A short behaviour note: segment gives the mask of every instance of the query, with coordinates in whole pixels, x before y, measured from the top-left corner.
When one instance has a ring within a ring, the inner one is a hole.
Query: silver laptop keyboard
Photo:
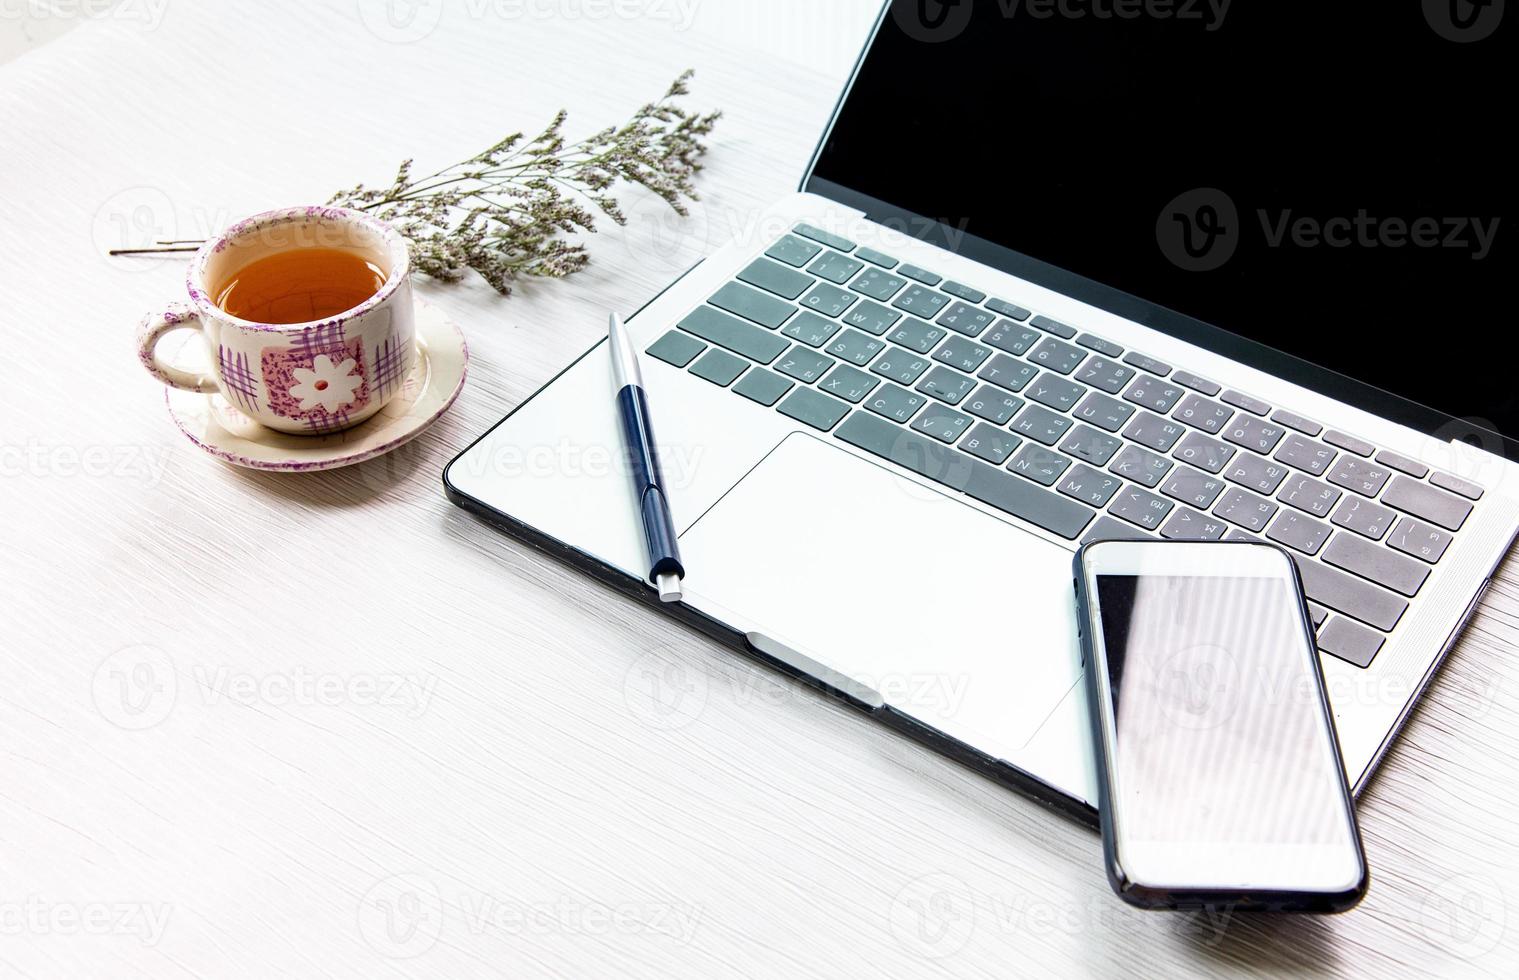
[[[1370,664],[1483,493],[1481,488],[1254,398],[1029,310],[805,224],[797,226],[648,348],[647,354],[1067,540],[1154,536],[1183,540],[1268,539],[1289,549],[1298,562],[1321,650],[1364,668]]]

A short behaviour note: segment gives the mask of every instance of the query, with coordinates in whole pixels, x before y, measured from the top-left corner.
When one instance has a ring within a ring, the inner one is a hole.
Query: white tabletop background
[[[874,14],[872,0],[458,0],[309,2],[150,0],[0,0],[0,164],[0,920],[0,974],[8,976],[943,976],[1301,974],[1386,976],[1394,970],[1511,977],[1519,973],[1519,658],[1519,580],[1506,568],[1360,807],[1373,884],[1364,905],[1343,917],[1214,920],[1131,911],[1109,893],[1094,833],[722,649],[494,532],[444,501],[439,470],[451,456],[597,338],[606,308],[629,311],[695,259],[750,227],[759,208],[794,186]],[[402,157],[439,167],[566,107],[577,134],[619,120],[687,66],[698,69],[692,106],[724,108],[693,217],[679,221],[646,194],[630,194],[634,223],[600,228],[588,272],[500,299],[479,283],[419,288],[466,330],[475,361],[462,399],[435,428],[394,456],[343,471],[294,477],[242,472],[204,456],[181,437],[130,350],[134,320],[182,290],[182,262],[105,258],[107,247],[210,234],[244,212],[324,200],[337,188],[386,180]]]

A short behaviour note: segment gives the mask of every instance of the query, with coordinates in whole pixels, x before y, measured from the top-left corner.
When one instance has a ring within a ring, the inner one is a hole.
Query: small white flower
[[[290,397],[297,399],[301,410],[308,411],[319,406],[328,413],[334,412],[341,406],[353,400],[354,391],[362,384],[362,378],[353,372],[356,366],[356,359],[350,358],[335,366],[326,354],[315,357],[312,369],[296,368],[293,373],[298,382],[289,389]]]

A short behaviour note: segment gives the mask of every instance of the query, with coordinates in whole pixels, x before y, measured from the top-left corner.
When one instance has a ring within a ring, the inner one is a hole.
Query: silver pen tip
[[[668,603],[681,601],[683,597],[680,577],[672,573],[664,573],[656,576],[654,582],[661,601]]]

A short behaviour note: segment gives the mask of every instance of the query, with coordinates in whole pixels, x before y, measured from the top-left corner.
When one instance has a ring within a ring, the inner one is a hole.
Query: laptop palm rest
[[[1016,764],[1018,753],[1073,688],[1081,672],[1071,588],[1070,552],[966,504],[812,436],[793,433],[682,534],[688,592],[699,598],[695,604],[727,609],[765,629],[757,647],[864,701],[887,704],[932,728]]]

